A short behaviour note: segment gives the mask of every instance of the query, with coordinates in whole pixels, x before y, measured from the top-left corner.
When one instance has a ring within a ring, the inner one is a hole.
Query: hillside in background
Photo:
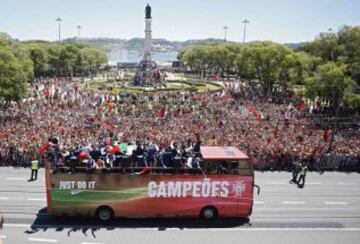
[[[103,48],[107,51],[124,49],[130,51],[142,51],[144,43],[144,38],[133,38],[129,40],[122,39],[108,38],[82,38],[79,43],[85,44]],[[188,40],[183,42],[175,41],[169,41],[165,39],[153,39],[152,42],[154,51],[178,51],[184,48],[193,46],[199,43],[214,44],[222,43],[224,41],[220,39],[210,38],[209,39],[197,40]],[[76,42],[76,38],[69,38],[64,40],[64,42]]]
[[[144,43],[144,38],[133,38],[129,40],[113,38],[81,38],[80,43],[93,46],[104,48],[108,52],[115,50],[119,50],[124,49],[130,51],[142,51]],[[153,47],[154,51],[159,52],[174,51],[178,51],[184,48],[188,48],[200,43],[209,44],[217,44],[225,42],[223,39],[210,38],[206,39],[197,40],[177,41],[169,41],[165,39],[152,39]],[[291,43],[287,44],[284,44],[290,48],[297,48],[306,44],[307,43]],[[66,42],[76,42],[76,38],[70,38],[63,40]]]

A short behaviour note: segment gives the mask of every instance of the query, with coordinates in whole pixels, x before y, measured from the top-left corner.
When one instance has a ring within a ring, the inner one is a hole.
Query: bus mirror
[[[259,186],[255,184],[254,183],[254,187],[257,188],[257,193],[259,196],[260,192],[260,186]]]

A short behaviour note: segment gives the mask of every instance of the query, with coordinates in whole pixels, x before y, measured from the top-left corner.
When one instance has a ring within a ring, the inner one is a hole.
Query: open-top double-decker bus
[[[105,173],[101,172],[89,173],[79,171],[71,174],[59,171],[54,172],[46,166],[46,189],[48,213],[52,215],[69,216],[87,216],[96,217],[102,221],[106,221],[116,217],[138,218],[155,217],[201,217],[206,219],[230,217],[249,217],[252,212],[253,203],[254,173],[248,157],[236,147],[218,147],[202,146],[201,154],[196,167],[190,168],[183,167],[175,169],[170,167],[164,168],[137,168],[128,166],[119,168],[113,167],[110,172]]]

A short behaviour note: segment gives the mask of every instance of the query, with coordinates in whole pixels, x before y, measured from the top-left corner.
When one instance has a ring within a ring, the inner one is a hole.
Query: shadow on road
[[[249,218],[237,218],[217,219],[216,221],[212,221],[200,219],[178,218],[154,218],[132,219],[121,218],[113,220],[107,223],[103,223],[97,220],[91,218],[77,217],[55,217],[46,214],[46,207],[45,209],[40,210],[38,216],[32,224],[30,230],[26,230],[25,233],[32,234],[42,231],[46,231],[49,229],[54,229],[57,231],[66,231],[69,236],[70,236],[72,232],[81,232],[86,236],[91,235],[96,238],[96,231],[101,230],[129,229],[146,228],[155,228],[161,231],[165,231],[169,228],[177,228],[180,230],[184,229],[211,228],[228,228],[239,227],[245,225],[249,225]]]

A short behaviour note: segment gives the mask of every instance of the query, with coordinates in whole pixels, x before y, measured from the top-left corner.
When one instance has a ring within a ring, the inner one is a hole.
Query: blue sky
[[[153,8],[153,36],[157,38],[165,38],[171,40],[201,39],[210,37],[223,38],[224,34],[222,26],[229,25],[228,39],[235,41],[241,41],[243,33],[243,26],[242,22],[246,17],[251,22],[248,26],[247,40],[271,40],[279,42],[294,42],[307,41],[313,39],[315,35],[330,28],[336,29],[343,24],[354,25],[360,25],[360,0],[229,0],[78,0],[0,0],[0,32],[7,32],[12,36],[21,40],[36,39],[56,40],[58,38],[56,17],[61,16],[63,20],[62,25],[62,37],[73,37],[77,33],[75,27],[79,24],[83,26],[81,37],[111,37],[128,39],[134,37],[142,37],[144,28],[144,6],[149,2]]]

